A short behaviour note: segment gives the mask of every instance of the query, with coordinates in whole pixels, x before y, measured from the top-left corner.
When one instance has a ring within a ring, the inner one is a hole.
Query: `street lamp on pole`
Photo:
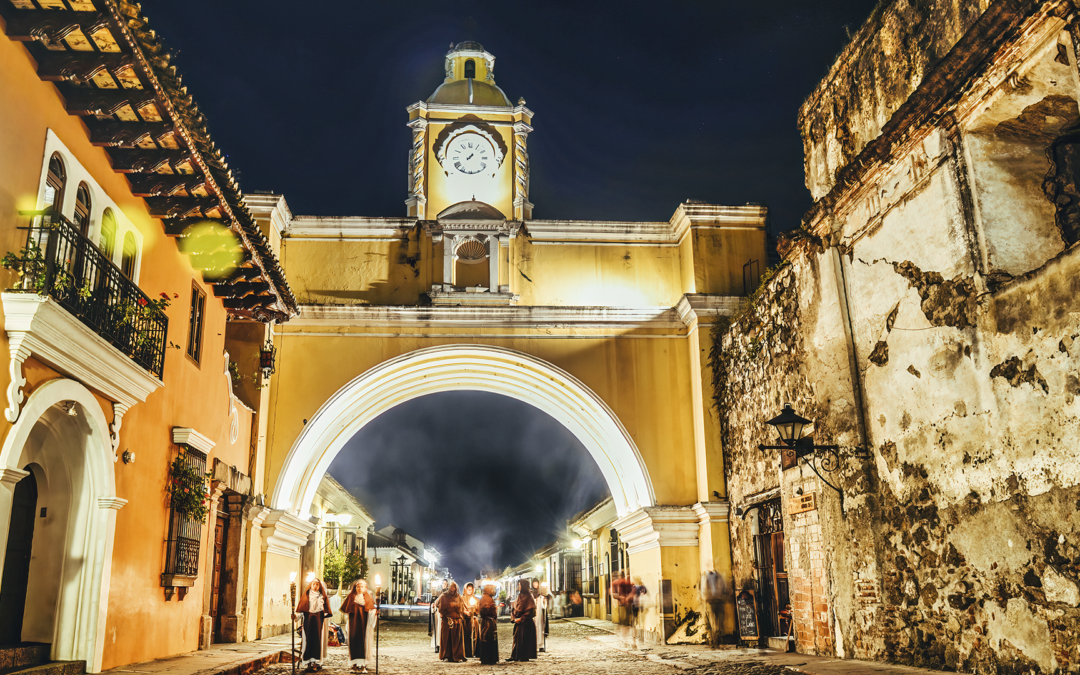
[[[379,663],[379,632],[381,621],[381,576],[377,573],[374,578],[374,581],[376,589],[376,601],[377,605],[376,610],[376,647],[375,652],[376,662],[375,675],[378,675]]]

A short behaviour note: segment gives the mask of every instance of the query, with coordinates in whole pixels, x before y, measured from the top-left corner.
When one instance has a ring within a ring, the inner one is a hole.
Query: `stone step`
[[[10,672],[16,670],[40,665],[48,663],[50,659],[51,645],[40,643],[22,643],[22,644],[0,647],[0,672]]]
[[[0,671],[0,675],[86,675],[86,661],[55,661],[33,666]]]
[[[794,652],[794,641],[790,640],[786,637],[768,637],[767,640],[769,649],[785,652]]]

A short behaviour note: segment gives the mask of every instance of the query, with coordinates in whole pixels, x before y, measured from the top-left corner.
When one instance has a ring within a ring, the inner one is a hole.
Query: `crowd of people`
[[[460,591],[456,582],[448,581],[430,606],[428,631],[432,646],[442,661],[461,662],[475,658],[483,664],[496,664],[500,659],[497,625],[500,607],[496,582],[485,582],[477,595],[474,583],[467,583]],[[536,659],[539,653],[546,651],[551,615],[558,617],[580,615],[582,597],[577,590],[553,596],[546,583],[520,578],[516,595],[502,603],[513,625],[513,637],[508,661],[526,661]],[[341,630],[329,622],[334,612],[325,584],[319,579],[313,577],[299,600],[293,614],[294,621],[299,620],[301,638],[300,659],[306,674],[322,670],[331,631]],[[333,644],[347,643],[351,669],[361,674],[368,673],[367,664],[373,658],[374,628],[378,618],[378,605],[365,580],[357,580],[351,587],[340,608],[348,623],[348,637]],[[623,638],[636,647],[638,618],[648,591],[639,579],[617,572],[608,591],[620,610],[617,615]]]

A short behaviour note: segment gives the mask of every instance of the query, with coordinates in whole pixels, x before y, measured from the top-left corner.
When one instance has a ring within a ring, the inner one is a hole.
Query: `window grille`
[[[181,515],[170,509],[169,534],[167,544],[165,574],[193,578],[198,576],[202,521]],[[206,474],[206,455],[185,445],[184,464],[202,474]]]

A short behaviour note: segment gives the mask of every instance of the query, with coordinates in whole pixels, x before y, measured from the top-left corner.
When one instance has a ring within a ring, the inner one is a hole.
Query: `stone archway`
[[[417,350],[385,362],[359,376],[337,391],[311,418],[291,448],[276,483],[272,498],[272,507],[306,517],[319,482],[342,447],[361,428],[382,413],[399,404],[424,395],[457,390],[472,390],[501,394],[529,403],[565,425],[589,451],[605,478],[620,517],[656,504],[655,495],[644,463],[635,444],[609,407],[583,383],[558,367],[516,350],[478,345],[450,345]]]
[[[39,485],[39,506],[50,508],[49,517],[41,519],[41,531],[34,532],[34,557],[42,562],[31,570],[30,589],[42,601],[27,607],[23,639],[52,643],[52,660],[85,660],[88,672],[100,672],[109,589],[116,511],[127,502],[115,496],[114,469],[108,423],[96,398],[86,387],[71,379],[54,379],[34,390],[0,448],[0,558],[6,547],[15,484],[32,470]]]

